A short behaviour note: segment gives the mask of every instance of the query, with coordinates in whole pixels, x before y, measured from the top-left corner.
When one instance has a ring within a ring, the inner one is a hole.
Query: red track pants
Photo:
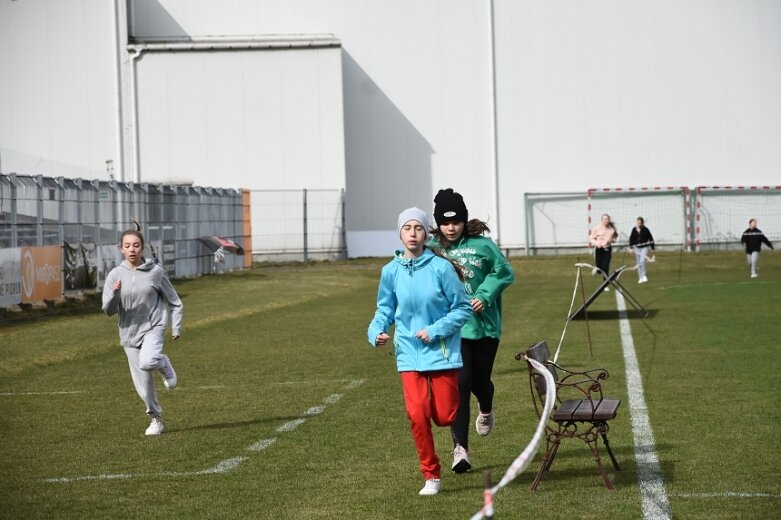
[[[454,422],[459,404],[458,377],[458,369],[432,372],[421,372],[409,371],[400,373],[403,389],[406,409],[413,437],[420,461],[420,468],[425,479],[440,478],[441,474],[439,458],[436,453],[431,424],[432,420],[437,426],[449,426]]]

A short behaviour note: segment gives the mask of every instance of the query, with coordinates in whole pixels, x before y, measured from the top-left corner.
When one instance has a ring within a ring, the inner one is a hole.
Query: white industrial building
[[[345,190],[345,237],[349,256],[388,255],[398,243],[394,223],[400,210],[413,204],[431,212],[437,189],[451,186],[464,195],[472,216],[488,221],[495,239],[506,251],[522,250],[528,239],[525,195],[611,187],[781,185],[781,3],[776,0],[228,0],[0,0],[0,172],[154,183],[178,183],[257,190]]]

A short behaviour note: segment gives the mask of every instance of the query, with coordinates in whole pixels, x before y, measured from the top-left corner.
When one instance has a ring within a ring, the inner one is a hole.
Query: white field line
[[[638,481],[641,491],[643,518],[647,520],[668,520],[672,517],[668,499],[665,489],[655,443],[645,400],[642,380],[624,299],[617,290],[615,294],[619,317],[619,322],[626,374],[626,381],[634,441],[634,448],[638,474]]]
[[[268,439],[263,439],[255,443],[247,448],[247,450],[252,451],[261,451],[269,447],[275,443],[277,439],[276,437]]]
[[[330,380],[310,380],[290,381],[274,382],[270,384],[277,385],[313,385],[322,384],[345,383],[350,383],[353,381],[349,379],[334,379]]]
[[[0,397],[29,396],[61,395],[80,394],[88,393],[87,391],[79,390],[73,391],[59,391],[37,392],[0,392]],[[207,390],[227,388],[225,385],[210,385],[206,386],[185,387],[178,386],[176,391],[191,390]]]
[[[106,474],[75,477],[52,478],[42,479],[42,482],[49,483],[63,483],[93,480],[101,480],[124,479],[144,477],[156,477],[160,476],[175,477],[192,476],[214,474],[226,473],[236,468],[240,464],[248,458],[246,457],[235,457],[220,462],[215,466],[204,470],[187,472],[167,472],[143,474]]]
[[[48,478],[40,480],[45,483],[63,483],[80,481],[95,480],[129,479],[130,478],[141,476],[142,475],[120,474],[101,474],[97,475],[93,475],[77,477]]]
[[[707,287],[729,285],[729,286],[742,285],[746,285],[769,284],[774,282],[751,280],[753,281],[731,282],[714,282],[704,283],[682,284],[663,286],[655,288],[659,290],[682,289],[686,289],[694,287]]]
[[[692,493],[674,493],[673,496],[683,498],[741,498],[776,498],[781,499],[781,494],[775,493],[761,493],[739,492],[728,492]]]
[[[0,393],[0,396],[24,396],[47,395],[58,395],[79,394],[86,393],[86,391],[52,391],[48,392],[6,392]]]
[[[206,475],[228,473],[237,467],[249,457],[237,456],[219,462],[216,466],[199,471],[183,472],[167,472],[140,474],[104,474],[73,477],[51,478],[40,479],[44,483],[65,483],[81,481],[100,480],[125,479],[144,477],[177,477]],[[335,404],[342,398],[344,394],[331,394],[323,399],[321,404],[311,407],[304,412],[302,417],[286,422],[276,428],[276,432],[283,433],[292,431],[305,422],[308,417],[313,417],[324,412],[328,405]],[[266,449],[275,444],[277,437],[262,439],[246,448],[246,450],[258,452]],[[364,378],[350,381],[342,390],[348,390],[356,388],[365,382]]]
[[[291,431],[295,430],[299,426],[301,425],[307,420],[303,418],[299,418],[294,420],[285,423],[276,428],[276,432],[282,433]]]

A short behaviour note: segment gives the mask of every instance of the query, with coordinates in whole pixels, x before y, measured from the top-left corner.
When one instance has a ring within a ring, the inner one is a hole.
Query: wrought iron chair
[[[544,476],[550,469],[562,440],[570,438],[582,439],[590,448],[606,487],[611,490],[615,489],[601,461],[598,445],[599,437],[603,439],[604,445],[616,471],[621,470],[610,447],[607,436],[609,430],[608,421],[615,418],[620,404],[620,399],[607,399],[603,397],[602,382],[610,376],[605,369],[594,369],[580,372],[567,370],[548,360],[549,354],[547,345],[544,341],[533,345],[524,353],[515,354],[515,360],[531,358],[545,365],[551,373],[556,383],[556,402],[547,427],[546,446],[540,466],[531,486],[531,490],[536,490]],[[546,381],[527,361],[531,394],[538,417],[542,414],[546,392]],[[559,379],[559,372],[563,375]]]

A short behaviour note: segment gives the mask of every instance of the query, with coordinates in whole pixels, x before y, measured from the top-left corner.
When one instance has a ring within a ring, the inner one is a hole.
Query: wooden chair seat
[[[605,369],[596,369],[584,371],[574,371],[568,370],[548,360],[549,353],[547,345],[544,341],[531,346],[525,353],[519,353],[515,355],[516,360],[532,359],[544,365],[553,377],[556,387],[556,401],[547,426],[546,446],[539,469],[530,488],[536,490],[545,474],[550,470],[561,442],[565,439],[577,438],[585,442],[591,450],[592,455],[607,488],[613,490],[613,485],[601,461],[598,444],[601,438],[615,470],[620,472],[620,468],[611,449],[607,436],[609,429],[608,421],[615,419],[621,400],[603,398],[602,383],[610,376]],[[531,363],[527,362],[529,381],[533,402],[537,414],[540,418],[545,406],[547,384],[543,376],[536,371]]]
[[[571,421],[606,421],[615,418],[621,401],[616,399],[604,399],[596,404],[596,409],[592,409],[592,403],[587,400],[570,399],[562,402],[555,410],[551,417],[554,422]]]

